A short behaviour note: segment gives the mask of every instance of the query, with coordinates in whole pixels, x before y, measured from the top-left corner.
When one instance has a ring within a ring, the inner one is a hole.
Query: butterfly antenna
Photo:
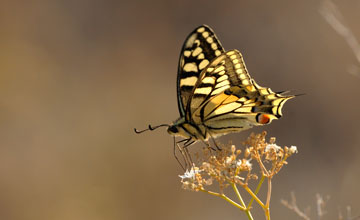
[[[281,91],[275,92],[276,94],[285,95],[289,93],[291,91],[289,90],[283,90],[285,91]]]
[[[300,96],[306,95],[306,93],[302,93],[300,94],[296,94],[293,96],[297,96],[295,97]]]
[[[134,129],[135,133],[139,134],[149,130],[150,131],[152,131],[160,127],[168,127],[171,125],[166,124],[163,124],[159,125],[152,127],[150,124],[147,129],[141,130],[140,131],[135,128]]]
[[[289,93],[290,92],[292,91],[288,90],[283,90],[285,91],[274,92],[277,94],[281,95],[285,95]],[[306,93],[301,93],[299,94],[291,95],[289,96],[296,97],[306,95]]]

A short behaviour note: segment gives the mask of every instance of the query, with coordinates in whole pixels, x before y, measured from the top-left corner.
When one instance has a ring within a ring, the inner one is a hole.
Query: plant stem
[[[267,220],[270,220],[270,202],[271,194],[272,186],[271,181],[272,177],[270,177],[272,176],[268,177],[268,186],[267,199],[265,207],[266,207],[265,210],[265,215]]]
[[[272,190],[272,186],[271,181],[272,177],[268,177],[268,188],[267,197],[266,206],[269,207],[270,205],[270,201]]]
[[[226,195],[210,191],[204,190],[205,189],[200,189],[200,191],[208,193],[208,194],[216,196],[221,198],[225,200],[236,207],[243,211],[247,211],[246,206],[244,206],[240,205],[232,200],[226,196]]]
[[[261,178],[257,187],[254,194],[257,195],[265,179],[265,178],[264,174]],[[252,197],[247,207],[249,209],[250,209],[254,200],[254,197]]]
[[[238,198],[240,202],[243,207],[247,207],[246,206],[242,198],[238,189],[239,188],[237,188],[235,183],[230,183]],[[250,211],[249,206],[245,211],[246,215],[248,216],[249,220],[253,220],[253,218]]]
[[[265,215],[267,220],[270,220],[270,211],[268,207],[265,211]]]
[[[255,201],[265,210],[266,208],[262,201],[257,197],[247,185],[243,185],[242,187],[250,194],[252,198],[254,198]]]

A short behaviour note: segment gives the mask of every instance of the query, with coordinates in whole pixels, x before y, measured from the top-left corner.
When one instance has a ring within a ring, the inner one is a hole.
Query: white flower
[[[195,174],[200,173],[201,171],[197,169],[191,168],[191,170],[190,171],[186,170],[184,174],[185,175],[179,175],[179,176],[182,180],[187,179],[195,179]]]
[[[250,164],[251,159],[248,160],[247,159],[245,165],[251,169],[252,165],[251,162]]]
[[[291,146],[289,149],[289,151],[291,154],[298,153],[297,147],[295,146]]]
[[[240,167],[242,163],[242,160],[240,158],[238,161],[237,159],[236,166],[239,167]]]
[[[271,150],[275,150],[273,151],[278,152],[281,148],[281,147],[275,144],[268,144],[265,148],[265,152],[269,152]]]

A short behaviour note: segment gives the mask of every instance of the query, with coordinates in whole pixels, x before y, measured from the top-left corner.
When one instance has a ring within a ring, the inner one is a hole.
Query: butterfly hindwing
[[[206,25],[202,25],[194,30],[187,38],[184,43],[180,55],[178,70],[177,83],[177,87],[178,105],[181,116],[185,116],[188,102],[189,104],[189,99],[193,91],[194,87],[198,80],[201,72],[212,60],[222,54],[224,50],[219,41],[212,30]]]
[[[286,100],[293,97],[288,97],[282,96],[273,92],[268,88],[264,88],[258,85],[249,75],[242,56],[240,52],[236,50],[231,50],[214,59],[202,73],[196,85],[192,96],[189,102],[188,119],[197,124],[202,124],[208,131],[214,135],[238,131],[250,128],[254,125],[262,125],[258,121],[257,114],[264,114],[268,115],[267,117],[277,118],[281,117],[281,109]]]

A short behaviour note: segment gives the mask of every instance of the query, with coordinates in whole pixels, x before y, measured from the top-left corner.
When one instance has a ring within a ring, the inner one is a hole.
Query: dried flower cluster
[[[276,175],[287,162],[287,158],[297,152],[296,146],[288,147],[281,147],[275,144],[275,138],[271,138],[267,143],[266,138],[266,131],[261,134],[253,134],[242,144],[246,147],[243,153],[233,145],[224,148],[220,151],[213,151],[209,149],[204,149],[201,156],[197,156],[198,164],[193,164],[191,170],[180,176],[183,188],[189,190],[206,192],[212,195],[218,196],[226,200],[246,213],[250,219],[252,219],[250,209],[254,200],[264,209],[266,218],[270,219],[269,209],[271,193],[271,178]],[[266,178],[267,180],[268,189],[266,203],[262,202],[257,196],[262,184]],[[239,200],[240,204],[233,201],[223,194],[224,189],[229,186],[233,188]],[[246,206],[236,186],[244,188],[246,192],[250,194],[252,198]],[[212,183],[217,182],[219,186],[219,192],[208,191],[205,187],[214,184]],[[252,191],[249,187],[249,180],[259,180],[256,190]],[[255,173],[253,167],[256,164],[260,169],[260,173]]]

